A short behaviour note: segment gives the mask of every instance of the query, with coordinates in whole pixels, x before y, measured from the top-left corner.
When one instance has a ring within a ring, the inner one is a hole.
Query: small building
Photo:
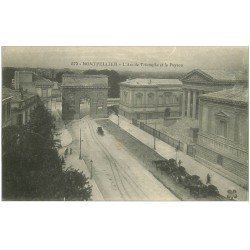
[[[12,96],[10,106],[11,104],[11,121],[9,125],[25,125],[30,119],[30,115],[32,111],[36,107],[38,99],[38,96],[35,94],[20,90],[14,90],[4,87],[3,88],[3,92],[8,94],[8,95]]]
[[[182,82],[177,79],[130,79],[124,82],[120,83],[120,95],[119,114],[129,119],[135,118],[136,119],[141,119],[145,120],[150,119],[155,119],[167,117],[171,117],[175,118],[180,116],[180,100],[182,89]]]
[[[218,170],[226,176],[242,184],[247,185],[248,181],[248,112],[248,88],[240,86],[229,89],[202,95],[199,98],[200,102],[199,119],[199,128],[198,139],[196,147],[196,156],[197,160],[213,168]]]
[[[181,80],[183,84],[182,105],[182,116],[195,119],[198,119],[199,109],[199,97],[200,95],[218,91],[231,88],[236,85],[246,84],[248,81],[248,74],[239,71],[235,72],[231,72],[223,70],[205,70],[195,69],[185,75]]]
[[[2,91],[2,128],[6,127],[11,125],[11,104],[12,96],[6,88],[3,88]]]
[[[29,71],[16,71],[15,74],[14,82],[15,86],[15,89],[18,90],[21,88],[25,91],[26,90],[31,93],[36,94],[40,97],[43,102],[45,106],[48,110],[51,110],[52,106],[52,89],[54,85],[54,82],[50,81],[50,80]]]

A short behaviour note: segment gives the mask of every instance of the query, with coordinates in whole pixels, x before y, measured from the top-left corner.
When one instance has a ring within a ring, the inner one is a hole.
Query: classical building
[[[12,96],[6,88],[2,88],[2,128],[6,127],[10,125],[11,125],[11,102]]]
[[[17,71],[16,70],[14,79],[15,89],[18,90],[21,88],[24,90],[26,90],[31,93],[36,94],[40,97],[43,102],[45,106],[48,110],[51,110],[52,106],[52,89],[54,85],[54,82],[51,82],[51,81],[32,72],[26,71]]]
[[[120,84],[120,95],[119,114],[129,119],[133,118],[146,120],[149,119],[155,119],[159,118],[170,117],[175,118],[180,116],[180,104],[182,85],[181,81],[174,79],[130,79]]]
[[[247,83],[247,75],[242,72],[232,72],[215,70],[213,71],[204,71],[196,69],[190,72],[184,76],[181,80],[183,84],[182,107],[182,117],[191,117],[194,119],[198,119],[199,109],[199,95],[205,94],[231,88],[235,85],[238,85]]]
[[[12,97],[11,100],[10,104],[11,110],[11,117],[9,125],[25,125],[30,119],[30,115],[32,110],[36,107],[38,99],[37,95],[26,91],[18,90],[14,90],[4,87],[3,88],[3,92],[7,94]]]
[[[229,89],[202,95],[199,98],[200,102],[199,117],[199,128],[198,139],[196,147],[196,156],[197,160],[213,168],[218,170],[226,176],[239,183],[246,186],[248,182],[248,100],[248,88],[240,86]]]
[[[108,87],[108,77],[103,75],[95,75],[73,74],[64,74],[62,78],[62,83],[61,87],[62,91],[62,118],[65,120],[80,119],[80,105],[82,101],[89,103],[89,112],[90,116],[95,117],[107,117],[107,109]]]

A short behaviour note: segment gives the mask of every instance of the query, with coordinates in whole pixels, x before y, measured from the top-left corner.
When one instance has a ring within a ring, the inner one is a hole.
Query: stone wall
[[[223,155],[223,158],[221,167],[230,172],[234,174],[247,181],[248,179],[248,166],[240,163]],[[199,158],[204,159],[208,161],[213,164],[220,166],[217,162],[217,159],[219,154],[218,153],[211,150],[200,145],[196,145],[196,156]]]

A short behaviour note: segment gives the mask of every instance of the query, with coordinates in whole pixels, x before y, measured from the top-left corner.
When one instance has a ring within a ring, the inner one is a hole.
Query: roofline
[[[111,88],[107,86],[101,87],[103,86],[84,86],[76,85],[78,86],[66,85],[61,85],[60,89],[61,88],[67,88],[82,89],[107,89]]]
[[[14,97],[12,96],[8,96],[10,97],[3,98],[2,101],[9,100],[7,99],[12,99]]]
[[[178,84],[166,84],[168,83],[164,84],[130,84],[125,82],[121,82],[120,84],[119,82],[119,85],[131,87],[149,87],[153,88],[158,87],[177,87],[182,88],[183,84],[182,83]]]
[[[202,95],[198,97],[201,100],[216,102],[218,103],[231,104],[239,106],[248,106],[248,102],[243,101],[239,101],[231,99],[220,98],[216,97],[212,97],[204,95]]]
[[[63,74],[62,77],[68,77],[81,76],[87,78],[108,78],[108,76],[104,75],[90,75],[86,74],[86,76],[84,73],[78,74],[71,74],[65,73],[67,74]]]
[[[200,69],[194,69],[192,70],[185,75],[185,76],[179,79],[182,81],[190,75],[195,72],[197,72],[204,75],[208,78],[212,80],[212,81],[215,80],[213,77]]]
[[[233,80],[219,79],[215,78],[212,76],[203,71],[204,70],[199,69],[195,69],[191,71],[184,76],[184,77],[180,78],[180,80],[184,82],[188,82],[190,81],[185,81],[185,77],[186,78],[190,75],[195,72],[197,72],[204,75],[208,78],[214,83],[242,83],[248,82],[248,79],[237,79]],[[191,80],[190,82],[192,82]]]

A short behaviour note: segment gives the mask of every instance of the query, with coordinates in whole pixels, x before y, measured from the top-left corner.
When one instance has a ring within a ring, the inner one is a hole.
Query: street
[[[97,125],[95,121],[90,119],[87,115],[85,117],[79,120],[72,121],[67,125],[67,129],[72,138],[72,142],[68,147],[72,148],[73,152],[73,155],[66,159],[67,164],[72,166],[74,168],[74,162],[68,162],[72,157],[74,158],[79,157],[80,149],[80,128],[82,141],[81,148],[81,155],[90,172],[91,165],[89,161],[93,160],[92,169],[93,178],[102,195],[104,200],[147,200],[151,201],[156,200],[168,200],[173,201],[178,199],[146,170],[133,155],[126,151],[125,147],[120,143],[111,135],[104,131],[104,136],[98,135],[96,131]]]

